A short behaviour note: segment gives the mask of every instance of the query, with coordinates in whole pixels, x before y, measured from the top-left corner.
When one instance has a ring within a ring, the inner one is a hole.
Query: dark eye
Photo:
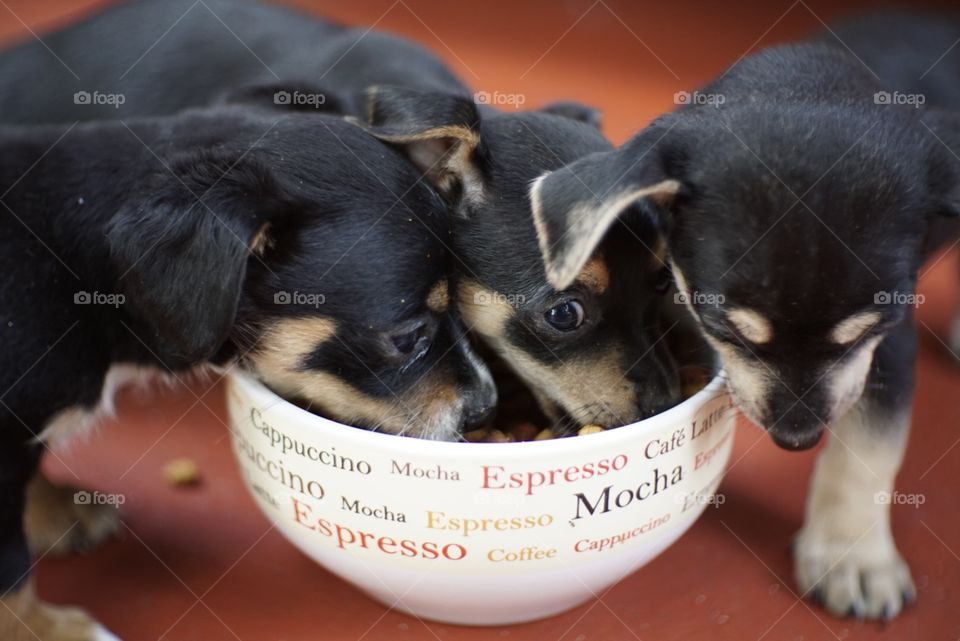
[[[580,302],[575,300],[570,300],[559,304],[549,310],[545,314],[545,319],[551,326],[559,331],[568,332],[575,330],[583,324],[585,316],[584,308]]]
[[[386,348],[389,355],[393,361],[401,363],[411,363],[425,354],[431,346],[434,334],[433,324],[424,320],[419,320],[412,323],[402,331],[389,335]]]
[[[661,295],[666,293],[670,288],[672,284],[672,271],[668,268],[664,268],[658,272],[655,284],[655,289],[656,293]]]

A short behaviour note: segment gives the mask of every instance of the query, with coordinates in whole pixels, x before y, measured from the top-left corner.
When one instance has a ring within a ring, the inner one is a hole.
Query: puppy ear
[[[669,207],[681,189],[681,182],[669,176],[657,147],[652,149],[641,141],[649,136],[641,136],[618,150],[591,154],[558,170],[542,175],[533,182],[530,189],[531,209],[548,280],[555,289],[564,289],[572,283],[618,217],[635,205],[641,205],[656,217]]]
[[[109,224],[107,234],[110,251],[138,335],[169,368],[185,367],[211,358],[225,343],[234,324],[248,263],[253,252],[263,252],[268,245],[272,226],[294,206],[284,198],[269,169],[252,161],[207,152],[200,154],[187,154],[170,162],[173,174],[158,174],[145,195],[129,199]]]
[[[475,198],[482,196],[482,176],[477,157],[477,150],[480,144],[480,115],[473,100],[466,96],[376,86],[368,89],[368,131],[380,140],[402,146],[410,158],[433,185],[446,197],[453,198],[459,195]]]
[[[546,105],[539,110],[542,112],[575,120],[592,126],[598,129],[602,128],[602,113],[599,109],[573,101],[561,101]]]
[[[309,81],[279,81],[274,83],[258,83],[239,87],[221,94],[216,102],[220,104],[238,104],[266,110],[285,111],[292,111],[304,113],[324,113],[345,114],[352,113],[350,98],[331,89]]]

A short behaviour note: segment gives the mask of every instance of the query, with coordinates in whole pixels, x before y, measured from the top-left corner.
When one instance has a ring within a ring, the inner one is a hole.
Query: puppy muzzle
[[[815,446],[821,439],[826,426],[812,411],[802,404],[799,403],[792,408],[785,411],[775,423],[766,429],[778,447],[793,451],[799,451],[809,449]]]

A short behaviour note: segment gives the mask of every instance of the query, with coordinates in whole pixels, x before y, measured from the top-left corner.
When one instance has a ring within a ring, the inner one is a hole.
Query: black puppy
[[[71,492],[53,490],[38,474],[27,502],[27,533],[23,531],[24,489],[35,475],[44,442],[93,422],[122,375],[143,369],[180,373],[208,364],[249,368],[279,392],[337,420],[387,432],[446,440],[486,419],[496,399],[489,374],[472,353],[448,305],[448,257],[438,239],[449,233],[446,207],[404,157],[340,118],[295,115],[265,118],[239,108],[219,108],[164,118],[60,127],[0,128],[0,257],[0,324],[5,346],[0,357],[0,591],[0,638],[97,639],[111,638],[86,616],[42,606],[31,597],[29,549],[84,547],[109,532],[117,517],[96,506],[74,504]],[[356,156],[378,159],[374,167],[365,167]]]
[[[706,336],[722,357],[730,389],[741,409],[785,449],[811,448],[828,428],[832,437],[817,462],[804,525],[795,546],[796,578],[802,594],[818,597],[833,613],[889,619],[914,597],[913,583],[891,537],[889,498],[906,443],[914,381],[915,331],[911,323],[916,279],[941,218],[960,214],[960,161],[943,142],[956,136],[954,116],[884,99],[888,88],[846,47],[834,41],[776,47],[746,58],[694,96],[690,106],[659,119],[618,151],[593,155],[538,179],[530,188],[543,237],[544,259],[553,285],[568,286],[619,216],[641,212],[652,221],[670,221],[669,247],[675,280]],[[957,36],[918,28],[908,47],[891,48],[878,37],[875,48],[888,54],[887,68],[903,71],[911,58],[924,59],[920,73],[952,46]]]
[[[679,381],[660,326],[661,297],[670,283],[659,222],[627,216],[618,223],[622,233],[610,236],[589,261],[585,261],[561,287],[547,281],[540,258],[536,220],[532,217],[528,186],[538,175],[591,153],[612,148],[599,132],[595,114],[577,105],[562,104],[531,112],[502,112],[479,108],[467,97],[379,87],[371,95],[371,132],[380,139],[401,145],[449,201],[453,210],[453,253],[459,264],[458,297],[464,321],[496,350],[533,389],[543,409],[563,432],[589,424],[619,426],[649,416],[675,403],[679,397]]]
[[[227,100],[269,109],[339,112],[372,124],[371,133],[404,149],[449,202],[454,214],[452,248],[459,277],[457,295],[465,320],[495,348],[534,389],[544,407],[565,429],[591,423],[612,426],[639,420],[679,400],[677,377],[658,323],[662,290],[670,283],[659,232],[646,218],[621,221],[625,233],[611,239],[571,286],[555,290],[542,269],[527,187],[529,181],[589,153],[612,149],[599,130],[597,112],[569,102],[530,112],[503,112],[476,106],[471,93],[433,54],[408,41],[375,31],[350,29],[282,8],[223,0],[210,0],[200,5],[187,0],[145,0],[115,7],[43,40],[66,65],[61,65],[41,43],[31,42],[0,56],[0,85],[18,89],[0,93],[0,119],[22,122],[52,121],[167,113],[187,106]],[[649,257],[641,267],[633,258],[640,254]],[[368,94],[368,85],[382,86]]]
[[[0,57],[0,86],[14,88],[0,94],[0,118],[3,122],[27,124],[170,114],[187,107],[208,105],[220,101],[261,101],[294,110],[340,112],[364,117],[367,107],[366,88],[374,84],[397,83],[424,90],[461,92],[463,86],[437,58],[413,42],[370,29],[350,28],[287,8],[241,0],[136,0],[115,5],[74,25],[6,50]]]

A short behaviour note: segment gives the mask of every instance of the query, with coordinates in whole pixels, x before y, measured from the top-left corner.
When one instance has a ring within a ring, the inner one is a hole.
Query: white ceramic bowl
[[[677,540],[711,503],[731,452],[735,415],[721,378],[675,408],[638,423],[598,434],[550,441],[502,444],[443,443],[372,433],[324,419],[283,400],[249,375],[239,373],[227,381],[233,446],[247,485],[264,513],[292,543],[329,570],[386,604],[424,618],[459,624],[490,625],[523,622],[549,616],[583,603],[648,562]]]

